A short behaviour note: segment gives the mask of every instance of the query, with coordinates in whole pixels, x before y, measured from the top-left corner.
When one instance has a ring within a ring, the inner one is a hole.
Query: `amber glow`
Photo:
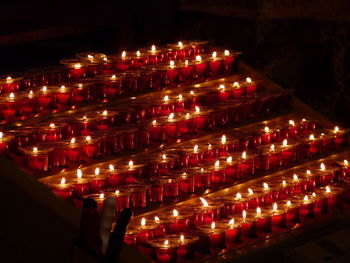
[[[108,115],[108,111],[106,110],[104,110],[102,114],[103,116],[107,116]]]
[[[82,67],[81,64],[77,63],[78,64],[74,64],[74,68],[76,69],[80,69]]]
[[[141,226],[145,226],[146,224],[146,219],[143,217],[141,220]]]
[[[288,143],[287,139],[284,139],[282,144],[284,148],[285,147],[289,144]]]
[[[242,195],[238,192],[236,195],[237,200],[238,199],[241,199],[242,197]]]
[[[291,201],[288,200],[286,203],[287,206],[291,206]]]
[[[198,145],[195,145],[193,149],[194,152],[197,152],[198,150]]]
[[[109,169],[110,171],[114,171],[115,168],[114,167],[112,164],[109,164]]]
[[[298,181],[299,180],[297,175],[295,173],[293,176],[293,180],[296,181]]]
[[[197,55],[196,57],[196,61],[199,62],[203,61],[202,60],[201,56]]]
[[[128,164],[129,168],[133,168],[134,164],[132,160],[130,160]]]
[[[261,214],[261,208],[259,207],[257,207],[256,210],[257,215],[260,216]]]
[[[179,216],[179,212],[175,209],[173,211],[173,215],[174,217],[178,217]]]
[[[230,54],[229,50],[225,50],[224,53],[225,56],[229,56]]]
[[[126,51],[123,51],[121,55],[122,58],[125,58],[126,56]]]
[[[0,139],[4,138],[3,137],[3,132],[0,132]]]
[[[264,181],[263,186],[264,190],[268,190],[269,188],[268,184],[265,182]]]
[[[140,57],[141,54],[139,50],[137,51],[136,52],[136,56],[139,57]]]
[[[273,143],[270,148],[271,151],[274,151],[275,149],[275,145]]]
[[[181,101],[182,101],[183,97],[182,94],[179,94],[178,96],[178,100]]]
[[[212,54],[212,58],[215,59],[217,56],[217,52],[215,50]]]
[[[83,174],[82,173],[81,169],[77,169],[77,178],[81,179]]]
[[[14,93],[10,93],[9,97],[12,98],[16,97],[15,96]]]
[[[214,221],[213,223],[212,221],[211,225],[211,229],[215,229],[216,226]]]
[[[248,194],[251,195],[254,193],[252,189],[250,188],[248,188]]]
[[[100,170],[101,169],[97,168],[95,170],[95,176],[98,176],[100,172]]]
[[[66,183],[66,179],[63,177],[61,180],[60,184],[63,185]]]
[[[115,195],[119,195],[120,193],[119,189],[118,191],[117,189],[115,192]]]
[[[170,121],[174,119],[174,113],[170,113],[168,117],[168,121]]]
[[[198,113],[200,112],[200,108],[197,106],[195,106],[195,112]]]
[[[270,129],[269,129],[268,125],[267,127],[266,125],[264,129],[265,133],[268,133]]]
[[[336,125],[334,129],[334,133],[340,132],[339,131],[339,127],[337,126]]]
[[[179,48],[182,48],[183,46],[183,44],[180,40],[178,43]]]
[[[47,92],[47,87],[45,86],[43,86],[42,90],[43,92]]]
[[[234,82],[233,85],[235,87],[239,87],[240,86],[239,82]]]
[[[305,195],[303,200],[306,201],[310,200],[309,199],[307,195]]]
[[[273,209],[275,212],[279,209],[278,208],[276,201],[273,205]]]
[[[220,166],[220,162],[221,161],[217,160],[214,165],[215,168],[216,166],[216,168]]]
[[[180,237],[180,241],[183,242],[184,242],[184,235],[181,235]]]
[[[33,147],[33,153],[37,153],[38,152],[38,148],[37,147]]]
[[[226,159],[227,163],[231,164],[229,163],[232,163],[233,159],[232,160],[232,156],[230,156]]]
[[[242,215],[243,219],[247,218],[246,217],[246,213],[247,214],[245,210],[243,210]]]
[[[155,44],[154,46],[153,44],[151,48],[152,52],[155,52],[156,50]]]
[[[349,163],[348,162],[345,158],[343,162],[344,164],[344,166],[348,166]]]
[[[320,164],[320,169],[321,171],[325,171],[326,169],[325,164],[323,163]]]
[[[295,126],[295,122],[293,120],[289,120],[289,124],[294,127]]]
[[[246,80],[247,83],[252,83],[252,79],[249,77],[247,77]]]
[[[242,155],[242,159],[245,160],[247,156],[246,151],[243,151]]]
[[[224,144],[226,144],[226,135],[223,135],[221,139],[221,143]]]
[[[160,220],[158,216],[156,216],[154,217],[155,223],[158,223],[156,224],[160,223]]]
[[[172,59],[169,63],[170,67],[172,67],[172,69],[175,65],[175,63]]]
[[[312,133],[309,137],[309,139],[313,141],[314,139],[315,141],[315,138],[313,134]]]
[[[228,225],[229,223],[229,226],[231,226],[235,224],[235,222],[233,218],[229,221]]]
[[[331,191],[330,187],[328,186],[325,187],[326,193],[330,193]]]
[[[208,202],[203,198],[201,197],[198,199],[200,199],[204,207],[208,207],[209,206]]]
[[[91,141],[91,137],[89,136],[87,136],[86,139],[87,142],[90,142]]]

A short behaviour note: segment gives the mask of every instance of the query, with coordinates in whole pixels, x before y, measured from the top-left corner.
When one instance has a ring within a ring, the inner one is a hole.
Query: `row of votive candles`
[[[310,142],[288,145],[286,138],[280,147],[264,146],[264,149],[269,148],[270,152],[264,152],[256,153],[256,151],[230,154],[227,148],[221,148],[226,143],[212,146],[210,154],[205,159],[203,152],[199,151],[197,145],[192,149],[179,150],[178,155],[173,155],[151,156],[144,158],[143,164],[134,165],[133,160],[126,165],[118,165],[119,169],[115,169],[115,164],[110,164],[108,169],[98,168],[85,174],[83,179],[82,171],[78,169],[76,178],[61,178],[61,183],[56,179],[47,183],[52,190],[65,199],[79,198],[91,192],[114,195],[116,189],[125,196],[131,189],[136,192],[139,199],[134,198],[133,207],[143,208],[147,206],[146,200],[156,203],[161,203],[167,200],[173,200],[181,196],[187,196],[194,193],[200,194],[209,189],[215,189],[223,185],[231,184],[250,175],[254,175],[257,171],[273,170],[283,165],[289,165],[306,157],[310,157]],[[323,165],[319,171],[324,173],[330,171]],[[335,148],[325,148],[323,152],[327,153]],[[101,194],[96,194],[91,197],[99,199]],[[332,182],[332,177],[326,182]]]
[[[190,136],[212,128],[235,122],[253,117],[251,115],[245,116],[246,111],[241,112],[240,111],[242,104],[236,105],[236,109],[231,103],[227,108],[221,107],[217,110],[207,111],[201,111],[196,106],[196,111],[184,113],[171,114],[167,117],[154,120],[150,122],[139,125],[126,125],[119,127],[113,127],[113,112],[109,114],[105,110],[99,118],[87,120],[81,119],[81,122],[77,119],[66,120],[61,123],[45,125],[36,127],[29,127],[11,131],[3,136],[1,140],[4,151],[9,144],[11,152],[33,156],[38,156],[34,159],[40,159],[41,165],[34,164],[32,160],[27,162],[29,168],[44,171],[48,170],[48,164],[61,167],[67,166],[67,160],[77,163],[84,161],[84,157],[91,158],[100,158],[102,154],[112,154],[127,150],[133,150],[139,147],[147,147],[154,143],[160,143]],[[68,150],[78,153],[80,151],[82,155],[77,154],[72,157],[65,157]],[[236,115],[231,118],[227,115],[235,112],[239,116],[238,120]],[[251,103],[244,103],[246,110]],[[49,152],[53,152],[49,162]],[[257,115],[262,111],[256,111]],[[258,99],[249,99],[255,101]],[[269,113],[275,112],[271,110]],[[105,117],[102,115],[106,113]]]
[[[60,87],[45,86],[35,91],[29,91],[29,93],[13,93],[0,98],[0,112],[3,119],[7,121],[31,117],[40,113],[55,111],[55,112],[65,110],[72,107],[76,109],[79,103],[84,102],[98,102],[115,97],[121,93],[124,86],[130,87],[129,83],[125,83],[122,78],[113,80],[113,75],[110,80],[104,80],[100,83],[81,84],[71,85],[64,85]],[[243,97],[251,96],[256,93],[257,88],[257,84],[248,77],[244,82],[224,83],[217,87],[206,87],[195,91],[191,90],[184,90],[180,91],[176,98],[165,95],[163,101],[158,97],[151,97],[139,99],[135,98],[125,105],[126,109],[134,106],[149,113],[158,113],[163,115],[168,114],[172,111],[182,111],[185,107],[189,108],[195,105],[210,106],[220,102],[226,102],[233,99],[239,99]],[[149,104],[159,108],[159,110],[150,108],[143,109]],[[155,117],[154,114],[149,117]]]
[[[48,85],[57,85],[67,81],[75,81],[85,77],[92,77],[103,74],[111,74],[128,71],[133,70],[137,70],[139,74],[154,73],[164,79],[158,83],[167,86],[167,82],[182,81],[186,82],[191,81],[199,77],[222,75],[232,71],[232,66],[234,59],[238,54],[237,52],[231,52],[227,50],[218,52],[214,51],[211,55],[207,54],[197,54],[196,56],[176,57],[170,59],[163,50],[150,50],[150,53],[138,51],[128,53],[122,52],[120,56],[109,56],[99,53],[79,53],[77,59],[65,59],[60,61],[69,69],[67,70],[62,69],[40,70],[27,72],[21,76],[8,76],[0,80],[0,93],[7,93],[22,90],[33,89],[39,86]],[[153,66],[147,68],[146,66]]]
[[[160,262],[168,262],[176,257],[189,259],[194,257],[193,249],[202,254],[216,254],[226,248],[231,249],[254,242],[258,239],[263,239],[268,235],[291,229],[297,224],[302,224],[310,220],[332,212],[340,206],[342,201],[349,202],[349,193],[342,188],[340,184],[334,186],[316,183],[320,175],[312,176],[308,170],[306,175],[299,177],[295,174],[290,178],[283,177],[275,180],[269,184],[257,185],[247,189],[246,193],[238,193],[232,196],[221,196],[210,199],[200,198],[202,204],[188,204],[176,207],[171,211],[163,211],[161,215],[154,214],[143,218],[139,221],[135,220],[131,223],[125,237],[125,242],[136,247],[143,253]],[[335,170],[339,173],[349,176],[349,171],[347,167]]]

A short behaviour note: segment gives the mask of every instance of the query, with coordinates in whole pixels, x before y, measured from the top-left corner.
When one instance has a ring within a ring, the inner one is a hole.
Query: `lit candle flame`
[[[245,160],[247,155],[246,152],[247,151],[243,151],[242,155],[242,159]]]
[[[66,179],[63,177],[61,180],[60,184],[63,185],[66,183]]]
[[[13,77],[9,76],[5,79],[8,81],[12,80],[12,78]]]
[[[169,100],[169,98],[167,94],[166,97],[165,95],[163,100],[165,101],[163,102],[168,102]]]
[[[155,120],[153,120],[152,123],[154,125],[156,125],[157,121]]]
[[[112,75],[111,77],[112,79],[116,79],[116,75]]]
[[[310,200],[309,199],[307,195],[305,195],[303,200],[306,201]]]
[[[194,95],[194,91],[192,89],[190,92],[191,95]]]
[[[188,62],[189,64],[188,60],[185,60],[185,66],[188,66]]]
[[[108,115],[108,111],[106,110],[104,110],[102,114],[103,116],[107,116]]]
[[[165,240],[164,243],[165,246],[168,246],[169,242],[168,240]]]
[[[311,175],[311,171],[309,170],[307,170],[306,173],[307,175]]]
[[[43,92],[47,92],[47,87],[45,86],[43,86],[42,90]]]
[[[226,135],[222,135],[221,142],[222,144],[226,144]]]
[[[183,242],[184,242],[184,235],[180,235],[180,241]]]
[[[126,56],[126,51],[123,51],[121,55],[122,58],[125,58]]]
[[[152,52],[155,52],[156,50],[155,44],[154,46],[153,44],[151,48]]]
[[[78,64],[74,64],[74,68],[76,69],[80,69],[82,67],[81,64],[77,63]]]
[[[174,67],[175,65],[175,63],[172,59],[169,63],[170,67]]]
[[[143,217],[141,220],[141,226],[145,226],[146,224],[146,218]]]
[[[196,57],[196,61],[199,62],[201,62],[202,59],[201,56],[197,55]]]
[[[37,147],[33,147],[33,153],[37,153],[38,152],[38,148]]]
[[[247,83],[252,83],[252,79],[249,77],[247,77],[246,80]]]
[[[330,193],[331,191],[330,187],[328,186],[325,187],[326,193]]]
[[[201,197],[198,199],[200,199],[204,207],[208,207],[209,206],[208,202],[203,198]]]
[[[50,126],[50,128],[55,128],[55,124],[52,123],[48,126]]]
[[[337,126],[336,125],[334,129],[334,133],[340,132],[339,131],[339,127]]]
[[[248,194],[251,195],[254,193],[252,189],[250,188],[248,188]]]
[[[217,52],[215,50],[212,54],[212,58],[215,59],[217,56]]]
[[[275,212],[279,209],[278,208],[276,201],[273,205],[273,209]]]
[[[287,186],[286,185],[286,181],[284,179],[282,182],[283,187]]]
[[[209,150],[213,147],[212,146],[209,142],[208,146],[208,150]]]
[[[237,199],[241,199],[242,197],[242,195],[238,192],[237,194],[236,192],[236,197]]]
[[[296,181],[298,181],[299,180],[297,175],[295,173],[293,176],[293,180]]]
[[[100,199],[104,199],[104,193],[101,193],[99,196]]]
[[[262,208],[258,207],[256,208],[256,212],[258,216],[261,215],[261,209]]]
[[[288,143],[287,139],[284,139],[282,144],[284,148],[285,147],[289,144]]]
[[[90,142],[91,140],[91,136],[87,136],[86,139],[87,142]]]
[[[154,217],[155,223],[159,224],[160,222],[160,220],[158,216],[156,216]]]
[[[0,132],[0,139],[4,138],[3,137],[3,132]]]
[[[11,92],[9,96],[10,98],[14,98],[15,97],[14,93]]]
[[[173,215],[174,217],[178,217],[179,216],[179,212],[175,209],[173,211]]]
[[[270,130],[268,126],[264,126],[266,127],[264,129],[265,133],[269,133],[269,129]]]
[[[87,55],[88,59],[90,59],[90,60],[95,58],[91,55]]]
[[[182,94],[179,94],[178,96],[178,100],[181,101],[182,101],[183,97]]]
[[[230,54],[229,50],[225,50],[224,53],[225,56],[229,56]]]
[[[264,190],[268,190],[269,188],[268,184],[265,182],[264,181],[263,186]]]
[[[178,43],[179,48],[182,48],[183,46],[183,44],[180,40]]]
[[[95,176],[98,176],[100,172],[100,170],[101,169],[97,168],[95,170]]]
[[[115,192],[115,195],[119,195],[120,193],[119,189],[118,191],[117,189]]]
[[[219,85],[219,89],[224,91],[225,89],[225,85],[221,84]]]
[[[132,160],[130,160],[128,164],[129,168],[133,168],[134,164]]]
[[[72,138],[70,142],[72,144],[74,144],[76,140],[75,138]]]
[[[195,112],[198,113],[200,112],[200,107],[196,106],[195,107]]]
[[[28,95],[30,97],[34,96],[33,95],[33,91],[31,89]]]
[[[243,209],[242,214],[243,219],[245,219],[247,214],[245,210],[244,211]]]
[[[294,127],[295,126],[295,122],[293,120],[289,120],[289,124]]]
[[[270,146],[270,150],[273,151],[275,150],[275,145],[273,144]]]
[[[198,150],[198,145],[195,145],[193,149],[194,152],[197,152]]]
[[[83,174],[82,173],[81,169],[77,169],[77,178],[81,179]]]
[[[226,162],[230,164],[231,163],[232,163],[233,158],[231,157],[233,156],[229,156],[226,160]]]
[[[235,87],[239,87],[240,86],[239,82],[234,82],[233,85]]]
[[[136,56],[139,57],[140,57],[141,54],[139,50],[137,51],[136,52]]]
[[[109,165],[109,169],[110,171],[114,171],[115,167],[114,169],[114,165],[110,164]]]
[[[326,168],[324,163],[321,163],[320,165],[320,169],[321,171],[325,171]]]
[[[286,203],[287,206],[291,206],[291,201],[289,199]]]
[[[349,163],[348,162],[345,158],[343,162],[344,164],[344,166],[348,166]]]
[[[315,138],[313,134],[312,133],[309,137],[309,140],[313,140],[311,141],[315,140]]]
[[[220,162],[221,161],[217,160],[214,165],[214,167],[219,167],[220,166]]]
[[[163,154],[162,157],[163,160],[166,160],[166,154]]]
[[[63,92],[66,88],[63,84],[60,88]]]
[[[211,229],[215,229],[216,225],[215,222],[212,222],[211,225]]]
[[[174,113],[170,113],[168,117],[169,122],[170,121],[173,120],[174,116]]]
[[[235,223],[234,219],[233,218],[229,221],[228,225],[229,223],[229,226],[233,226]]]

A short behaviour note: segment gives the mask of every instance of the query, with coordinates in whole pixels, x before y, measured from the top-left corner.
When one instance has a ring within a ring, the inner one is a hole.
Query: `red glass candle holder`
[[[49,148],[39,147],[25,147],[27,148],[22,148],[22,152],[24,153],[25,157],[25,163],[28,168],[33,170],[44,171],[48,171],[49,169],[49,152],[53,150]]]

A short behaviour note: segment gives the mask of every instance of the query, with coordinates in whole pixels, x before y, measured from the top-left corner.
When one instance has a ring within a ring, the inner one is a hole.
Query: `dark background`
[[[57,65],[59,59],[72,56],[79,51],[98,51],[111,53],[126,49],[132,49],[152,44],[162,44],[185,39],[207,39],[213,44],[243,51],[242,59],[263,71],[268,76],[285,88],[294,89],[296,95],[320,112],[342,125],[350,126],[350,117],[348,113],[350,102],[349,81],[350,75],[348,71],[349,59],[350,1],[344,0],[214,0],[150,0],[146,1],[120,0],[79,1],[65,0],[37,1],[2,0],[0,4],[0,72],[4,74],[16,71],[23,71],[30,68]]]

